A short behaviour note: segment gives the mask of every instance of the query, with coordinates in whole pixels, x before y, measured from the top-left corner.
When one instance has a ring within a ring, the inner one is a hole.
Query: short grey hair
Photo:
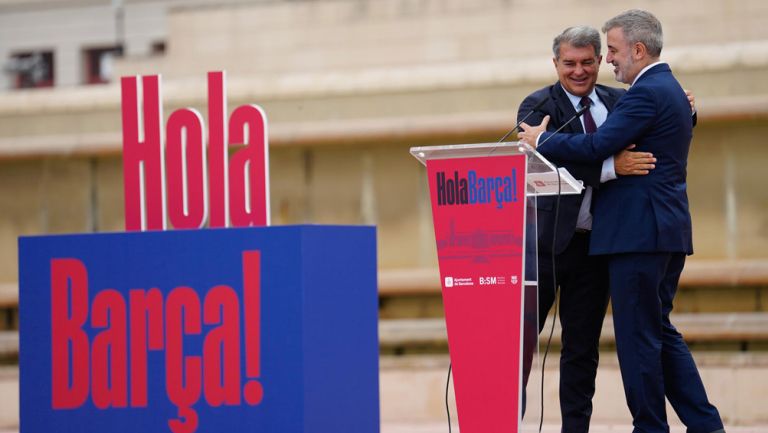
[[[663,46],[663,35],[661,23],[654,15],[649,12],[637,9],[633,9],[622,13],[608,20],[602,28],[602,32],[606,33],[614,28],[618,28],[622,29],[625,39],[632,45],[639,42],[645,45],[650,56],[656,58],[660,56]]]
[[[577,48],[582,48],[592,46],[595,52],[595,56],[599,56],[601,51],[601,42],[599,32],[594,28],[587,26],[574,26],[566,29],[554,39],[552,48],[556,60],[559,60],[560,56],[560,47],[564,42]]]

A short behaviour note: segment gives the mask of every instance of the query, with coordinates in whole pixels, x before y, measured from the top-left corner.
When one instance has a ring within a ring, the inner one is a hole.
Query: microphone
[[[549,96],[546,96],[538,102],[521,120],[498,141],[498,144],[502,142],[513,132],[530,116],[535,112],[539,110],[550,98]]]
[[[548,137],[543,141],[535,146],[537,147],[541,146],[547,141],[555,134],[559,132],[563,129],[574,120],[580,117],[585,112],[589,109],[589,105],[584,106],[576,112],[574,116],[572,116],[569,120],[565,122],[558,128]]]

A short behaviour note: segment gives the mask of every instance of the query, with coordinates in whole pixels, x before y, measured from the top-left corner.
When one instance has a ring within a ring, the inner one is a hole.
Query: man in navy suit
[[[647,176],[623,176],[602,186],[594,198],[594,222],[590,243],[590,254],[605,256],[608,263],[611,296],[618,355],[626,396],[636,433],[668,433],[665,405],[665,395],[690,433],[723,432],[723,425],[717,409],[709,403],[701,378],[688,348],[669,318],[679,278],[687,255],[692,253],[691,224],[686,188],[686,166],[692,131],[692,120],[686,96],[667,64],[659,62],[662,45],[661,24],[651,13],[632,9],[613,18],[602,28],[607,35],[608,49],[607,62],[613,64],[616,80],[632,85],[597,132],[585,134],[554,134],[546,132],[548,117],[537,128],[524,124],[520,139],[533,145],[547,158],[585,162],[601,161],[633,143],[641,150],[653,153],[657,160],[655,167]]]
[[[559,394],[563,433],[588,433],[599,357],[599,339],[608,302],[608,264],[602,256],[589,256],[588,251],[592,222],[590,206],[594,189],[620,175],[646,175],[655,161],[650,153],[624,151],[601,162],[578,162],[556,159],[551,162],[563,167],[588,186],[581,195],[565,195],[560,200],[556,225],[555,220],[556,197],[539,197],[537,203],[538,261],[539,283],[538,329],[540,333],[555,298],[552,259],[553,251],[556,257],[556,278],[560,294],[560,319],[562,327]],[[625,90],[596,84],[600,64],[602,60],[600,34],[596,29],[586,26],[569,27],[555,38],[552,45],[554,65],[558,75],[558,82],[534,92],[523,101],[518,110],[518,122],[525,117],[532,123],[540,123],[545,114],[551,117],[547,128],[554,130],[562,126],[564,132],[583,133],[591,127],[600,127]],[[591,114],[595,123],[585,125],[583,118],[574,118],[576,111],[582,107],[583,98],[589,98]],[[528,376],[531,350],[535,346],[536,333],[531,330],[526,339],[526,380]],[[529,116],[530,111],[542,100],[547,101]]]

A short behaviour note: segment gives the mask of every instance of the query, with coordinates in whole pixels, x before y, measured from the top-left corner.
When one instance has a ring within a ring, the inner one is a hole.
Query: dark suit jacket
[[[604,184],[595,196],[590,254],[605,254],[635,252],[677,252],[692,253],[691,223],[686,187],[687,163],[693,123],[689,103],[681,87],[666,64],[660,64],[646,71],[617,103],[604,124],[593,134],[555,134],[550,140],[551,132],[544,132],[538,141],[548,140],[537,149],[547,158],[586,162],[603,160],[633,143],[637,144],[637,150],[652,152],[657,159],[656,168],[645,176],[625,176]]]
[[[518,123],[540,101],[549,96],[547,102],[538,110],[526,119],[526,124],[539,125],[546,114],[550,116],[548,130],[554,131],[575,115],[576,111],[561,85],[558,82],[552,85],[538,90],[527,97],[521,104],[518,110]],[[583,191],[581,195],[563,195],[560,200],[555,251],[558,254],[562,253],[570,242],[575,230],[579,212],[584,195]],[[538,197],[537,202],[537,214],[539,251],[551,253],[555,220],[554,216],[556,197]],[[576,162],[565,159],[554,158],[550,161],[558,166],[566,168],[574,177],[595,188],[599,188],[602,162]],[[626,90],[599,85],[596,85],[596,93],[610,113],[619,98],[624,94]],[[564,127],[563,132],[584,134],[580,119],[574,119]]]

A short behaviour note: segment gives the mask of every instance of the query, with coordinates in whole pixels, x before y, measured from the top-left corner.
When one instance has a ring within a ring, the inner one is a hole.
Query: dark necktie
[[[591,114],[590,109],[588,109],[584,112],[583,116],[585,133],[593,133],[597,131],[597,127],[595,122]],[[586,96],[583,96],[580,102],[582,107],[590,107],[592,102],[590,98]]]

